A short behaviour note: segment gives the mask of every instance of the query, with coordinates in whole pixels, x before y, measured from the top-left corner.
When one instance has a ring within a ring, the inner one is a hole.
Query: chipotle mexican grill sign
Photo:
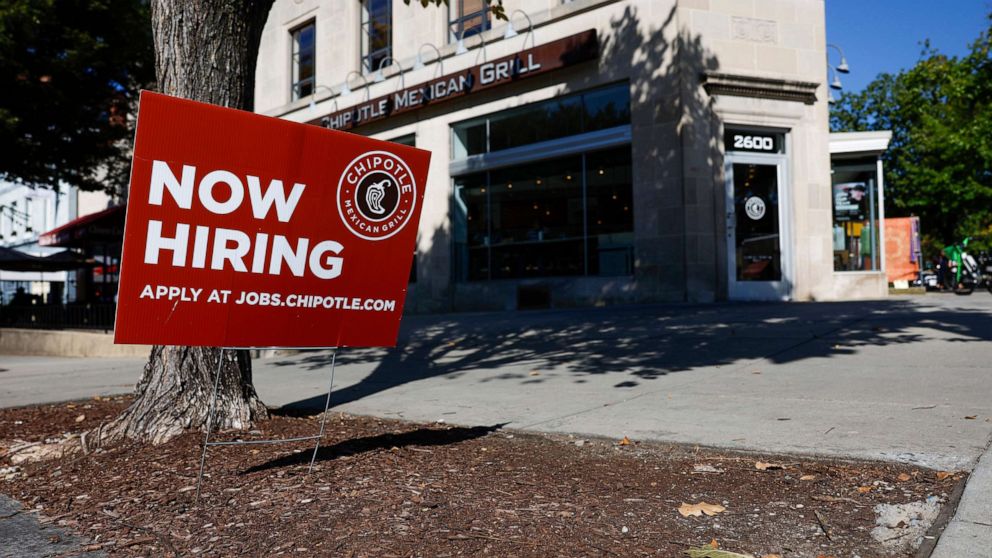
[[[346,130],[459,97],[474,92],[510,83],[596,58],[598,54],[598,44],[595,30],[588,30],[583,32],[447,75],[382,96],[309,122],[331,129]]]

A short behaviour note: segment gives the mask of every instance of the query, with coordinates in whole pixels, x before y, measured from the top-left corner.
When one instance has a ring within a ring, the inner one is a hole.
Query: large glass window
[[[478,280],[581,275],[630,275],[633,270],[633,230],[630,147],[624,147],[573,155],[462,176],[455,179],[455,243],[457,255],[457,280]]]
[[[501,150],[593,131],[630,124],[629,85],[625,82],[580,93],[562,96],[547,101],[535,103],[482,118],[454,125],[454,159],[472,155]]]
[[[449,9],[450,19],[449,17],[450,40],[454,42],[462,38],[466,38],[483,32],[491,28],[490,12],[488,2],[484,0],[450,0]]]
[[[835,271],[879,271],[878,198],[876,175],[876,159],[872,157],[844,160],[835,160],[833,164],[832,179],[833,207],[833,247]]]
[[[362,66],[365,73],[370,73],[378,70],[382,61],[392,56],[392,0],[364,0],[361,35],[361,54]]]
[[[315,85],[315,24],[311,22],[292,30],[292,76],[291,87],[292,99],[296,100],[307,97],[313,94]]]

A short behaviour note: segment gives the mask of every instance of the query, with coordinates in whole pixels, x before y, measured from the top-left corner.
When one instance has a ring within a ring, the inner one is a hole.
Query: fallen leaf
[[[973,420],[977,419],[977,415],[971,415],[969,416],[965,416],[964,419],[969,420]]]
[[[816,475],[811,475],[807,474],[809,475],[804,475],[799,478],[800,481],[811,481],[816,479]]]
[[[690,504],[683,502],[677,511],[684,517],[688,517],[690,516],[699,517],[703,515],[712,516],[725,511],[726,508],[718,504],[710,504],[705,502],[701,502],[696,504]]]
[[[780,464],[757,461],[755,464],[755,468],[762,471],[771,470],[777,470],[784,469],[784,466]]]
[[[936,476],[937,480],[942,481],[950,477],[954,474],[953,472],[939,471],[937,473],[936,471]]]
[[[857,491],[862,494],[868,493],[872,490],[872,486],[861,486],[857,488]]]
[[[710,547],[714,549],[720,548],[719,547],[718,541],[714,538],[713,538],[708,545]]]
[[[906,473],[902,473],[896,478],[901,482],[905,482],[911,480],[912,476]]]
[[[781,558],[783,557],[779,554],[766,554],[761,557],[762,558]]]
[[[683,552],[691,558],[754,558],[754,556],[750,554],[744,554],[711,548],[707,545],[696,548],[689,548]]]
[[[540,374],[538,371],[534,370],[533,370],[529,372],[529,376],[539,376]]]
[[[86,417],[83,413],[75,418],[75,422],[78,423],[79,423],[85,420],[87,418]]]
[[[724,470],[716,468],[711,465],[707,464],[694,464],[692,474],[707,473],[714,473],[719,474],[724,473]]]
[[[624,436],[618,443],[618,445],[625,446],[630,445],[631,443],[630,439],[626,436]]]

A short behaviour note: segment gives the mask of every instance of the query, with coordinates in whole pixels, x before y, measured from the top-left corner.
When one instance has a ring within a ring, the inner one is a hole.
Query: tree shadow
[[[483,437],[504,427],[506,422],[489,426],[461,427],[454,427],[443,429],[421,428],[397,434],[388,433],[345,440],[330,446],[318,448],[316,461],[320,462],[333,460],[343,456],[348,456],[377,451],[414,446],[428,447],[452,445]],[[249,474],[277,468],[308,464],[312,457],[312,452],[302,452],[281,457],[250,467],[240,474]]]
[[[721,64],[688,27],[680,26],[677,4],[658,25],[642,21],[633,5],[611,18],[601,36],[602,51],[595,76],[587,66],[561,70],[553,79],[521,82],[452,102],[456,108],[557,83],[566,83],[562,94],[630,78],[634,228],[636,269],[632,277],[534,279],[552,286],[552,303],[560,290],[585,289],[583,305],[613,304],[604,308],[404,316],[396,349],[343,349],[337,356],[338,366],[363,365],[372,370],[359,381],[334,392],[331,403],[336,407],[398,386],[429,378],[454,379],[483,370],[477,388],[492,382],[515,382],[522,388],[552,381],[580,383],[608,374],[614,389],[623,390],[669,375],[764,358],[776,364],[816,359],[841,359],[873,346],[907,346],[937,338],[967,342],[992,340],[989,310],[898,300],[821,303],[658,303],[664,300],[712,300],[726,290],[727,264],[725,191],[720,126],[711,97],[703,90],[701,75],[718,70]],[[410,308],[435,312],[457,308],[501,309],[520,281],[453,282],[430,277],[452,277],[452,246],[459,235],[447,223],[437,228],[421,263],[421,282],[411,285]],[[316,352],[268,362],[264,366],[322,369],[330,364],[330,352]],[[287,407],[323,409],[325,395],[295,402]],[[617,300],[639,303],[616,306]]]
[[[615,389],[624,389],[674,373],[684,373],[703,368],[731,365],[760,358],[778,364],[817,359],[842,359],[873,346],[906,346],[936,339],[958,343],[992,342],[992,307],[974,308],[898,300],[823,303],[724,303],[614,306],[606,308],[420,316],[405,317],[395,349],[342,349],[337,356],[337,366],[374,365],[372,371],[355,384],[334,391],[331,402],[334,407],[414,381],[439,377],[451,380],[482,370],[491,372],[479,380],[479,388],[490,382],[516,382],[522,386],[546,382],[548,374],[531,376],[527,370],[552,371],[574,383],[583,383],[591,376],[616,375]],[[313,352],[270,361],[265,366],[318,370],[330,365],[330,352]],[[323,409],[325,394],[291,403],[289,409]]]

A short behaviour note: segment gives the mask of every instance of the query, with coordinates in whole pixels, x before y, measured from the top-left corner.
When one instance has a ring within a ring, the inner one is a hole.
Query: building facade
[[[508,21],[496,19],[482,0],[453,0],[439,7],[385,0],[352,2],[277,0],[263,32],[256,77],[256,112],[412,145],[433,152],[406,308],[415,311],[480,310],[669,301],[706,301],[732,299],[819,300],[881,296],[886,288],[884,270],[835,270],[835,231],[828,126],[824,0],[504,0]]]
[[[62,225],[75,218],[105,209],[111,199],[103,192],[86,192],[64,184],[60,190],[33,188],[20,184],[0,181],[0,247],[11,248],[33,256],[48,256],[60,252],[62,248],[43,245],[39,240],[45,232]],[[10,303],[18,290],[38,301],[51,304],[59,304],[76,299],[79,275],[75,272],[67,271],[47,272],[7,271],[0,269],[0,304]]]

